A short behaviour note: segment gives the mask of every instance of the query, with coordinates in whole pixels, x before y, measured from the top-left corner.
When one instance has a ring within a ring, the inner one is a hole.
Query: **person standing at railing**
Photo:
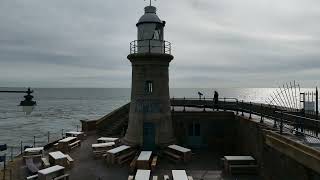
[[[214,109],[212,110],[217,109],[217,112],[219,110],[218,107],[219,95],[217,91],[214,91]]]

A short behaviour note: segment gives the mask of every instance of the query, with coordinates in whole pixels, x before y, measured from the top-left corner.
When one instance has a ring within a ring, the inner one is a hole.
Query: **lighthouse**
[[[171,54],[171,43],[164,40],[164,28],[167,22],[160,20],[156,13],[156,7],[150,5],[144,8],[145,12],[136,25],[137,27],[137,40],[130,43],[130,53],[127,57],[132,65],[132,77],[131,98],[128,127],[124,138],[123,139],[123,143],[133,146],[139,146],[143,149],[147,150],[151,150],[157,147],[162,147],[174,142],[170,105],[169,86],[169,71],[168,73],[169,64],[174,58]]]

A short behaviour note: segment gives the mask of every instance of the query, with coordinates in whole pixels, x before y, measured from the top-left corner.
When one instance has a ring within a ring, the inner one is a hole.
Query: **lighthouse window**
[[[145,92],[148,93],[152,93],[153,91],[153,82],[151,81],[146,81],[145,86]]]

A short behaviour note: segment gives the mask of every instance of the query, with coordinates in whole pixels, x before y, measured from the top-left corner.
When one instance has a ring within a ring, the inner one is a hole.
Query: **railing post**
[[[13,161],[13,147],[11,147],[11,161]]]
[[[48,140],[48,144],[50,141],[50,132],[48,130],[47,138]]]
[[[261,111],[260,114],[261,118],[260,119],[260,123],[263,123],[263,105],[261,103],[261,105],[260,108],[261,106],[260,111]]]
[[[239,113],[239,107],[238,98],[236,101],[236,115],[240,114]]]
[[[225,112],[226,110],[226,106],[225,108],[226,104],[226,98],[224,96],[224,103],[223,108]]]
[[[244,110],[243,109],[244,101],[242,99],[242,104],[241,102],[242,106],[241,109],[242,113],[241,116],[244,116]]]
[[[252,119],[252,102],[250,102],[250,112],[249,119]]]
[[[21,156],[23,152],[23,142],[22,141],[20,142],[21,148]]]
[[[280,134],[284,133],[283,132],[283,111],[281,111],[280,122]]]
[[[275,116],[276,110],[273,110],[273,113],[274,123],[273,127],[276,128],[277,128],[276,119],[278,118]]]

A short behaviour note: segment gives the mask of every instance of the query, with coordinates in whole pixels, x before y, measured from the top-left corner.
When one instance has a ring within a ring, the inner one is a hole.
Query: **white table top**
[[[44,150],[44,148],[42,147],[37,147],[33,148],[27,148],[26,147],[25,152],[39,152]]]
[[[189,152],[192,150],[176,145],[169,145],[171,146],[167,146],[170,148],[184,153]]]
[[[77,135],[84,134],[84,132],[70,131],[68,132],[66,132],[66,134],[70,134]]]
[[[251,156],[224,156],[225,159],[229,161],[254,161],[255,159]]]
[[[141,151],[141,152],[137,160],[140,161],[146,161],[150,160],[152,152],[153,151]]]
[[[114,154],[118,153],[122,151],[130,148],[131,147],[126,145],[122,145],[118,147],[110,150],[106,152],[113,154]]]
[[[138,169],[135,177],[135,180],[149,180],[150,176],[150,172],[152,171],[148,170],[144,170]]]
[[[188,178],[185,170],[172,170],[173,180],[188,180]]]
[[[38,171],[38,174],[46,175],[51,173],[59,171],[64,169],[64,167],[62,166],[57,165],[44,169]]]
[[[109,147],[115,145],[115,143],[113,142],[106,142],[108,143],[104,143],[92,144],[92,148],[106,147]]]
[[[65,138],[61,140],[57,141],[60,142],[68,142],[73,140],[77,138],[75,137],[68,137],[66,138]]]
[[[105,137],[101,137],[96,140],[100,141],[113,142],[118,140],[119,138]]]
[[[60,159],[67,158],[67,156],[60,151],[56,151],[54,152],[50,152],[49,155],[54,159]]]

